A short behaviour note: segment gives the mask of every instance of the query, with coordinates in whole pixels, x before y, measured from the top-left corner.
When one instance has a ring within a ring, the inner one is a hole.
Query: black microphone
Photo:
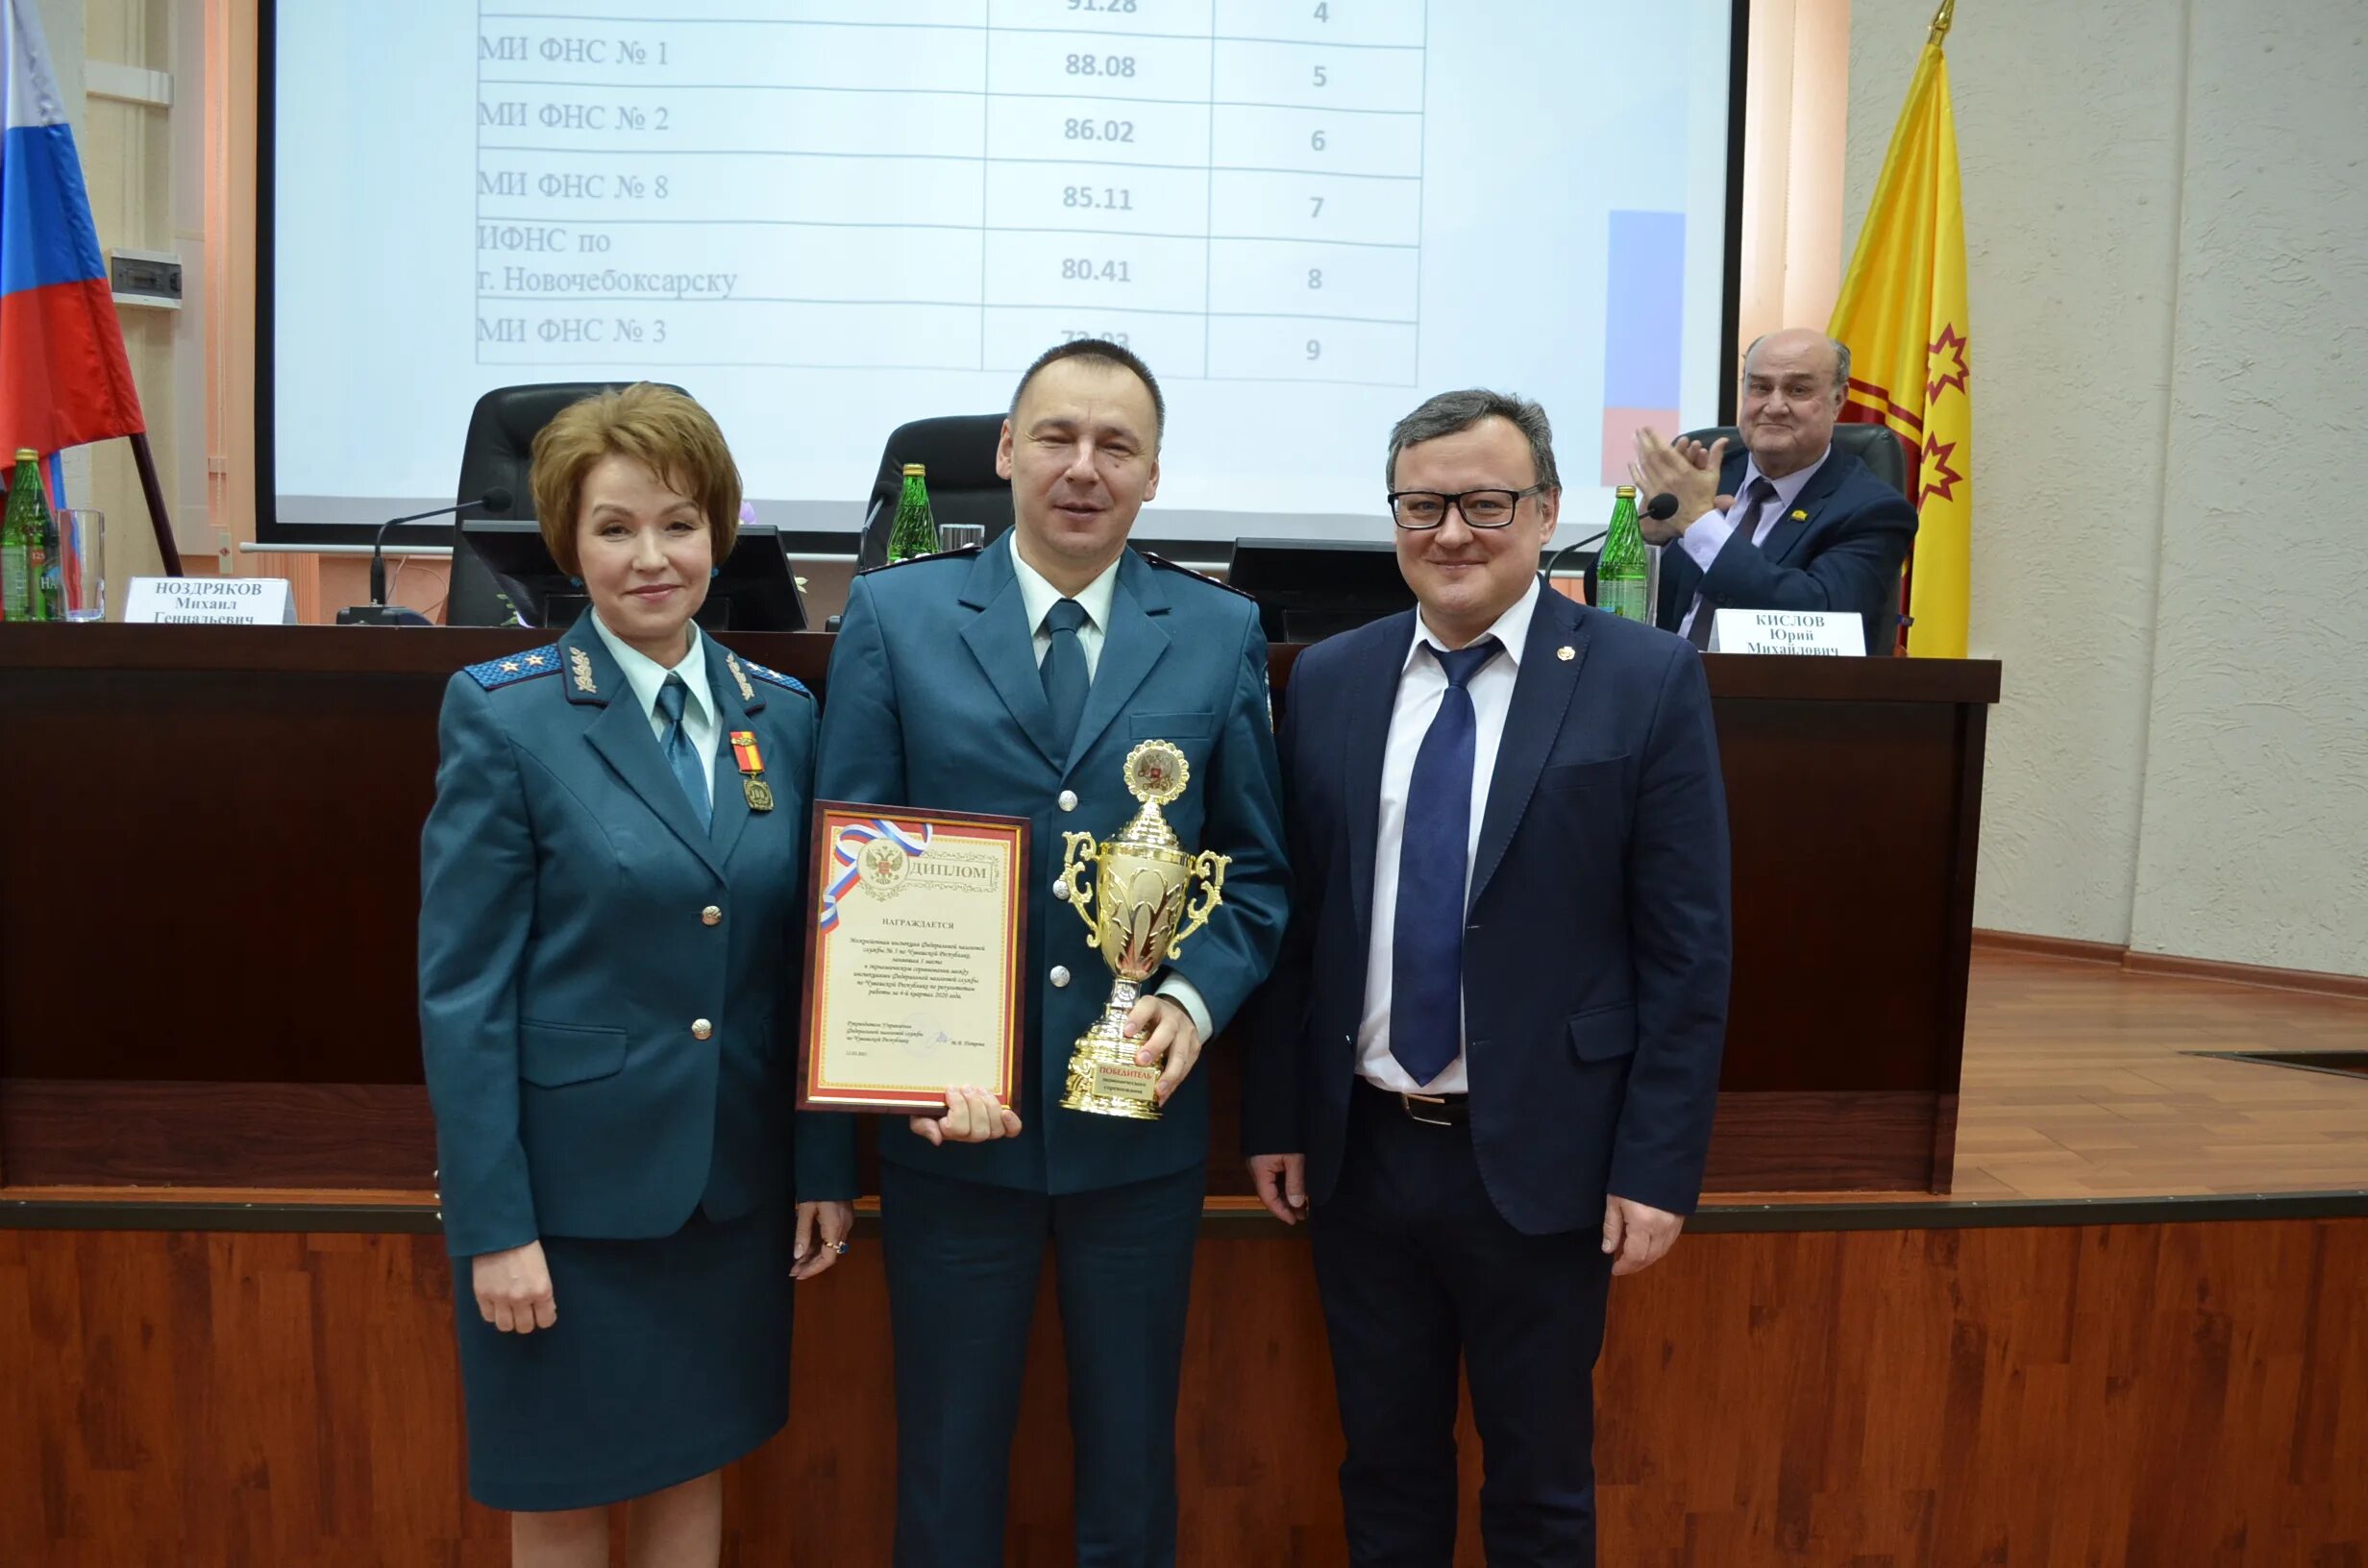
[[[1656,495],[1640,509],[1640,516],[1664,521],[1673,516],[1680,503],[1673,493],[1663,492]],[[1561,548],[1548,560],[1543,574],[1549,580],[1564,555],[1573,550],[1580,550],[1599,543],[1609,535],[1607,527],[1596,533]]]
[[[495,486],[478,498],[389,520],[380,526],[374,537],[369,576],[370,604],[341,609],[336,618],[336,625],[423,625],[431,624],[418,612],[403,607],[387,605],[383,551],[392,529],[400,525],[477,509],[506,513],[513,501],[508,488]]]

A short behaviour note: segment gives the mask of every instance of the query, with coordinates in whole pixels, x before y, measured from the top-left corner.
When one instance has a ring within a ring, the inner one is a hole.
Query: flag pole
[[[145,431],[134,431],[127,438],[132,446],[154,533],[166,576],[180,576],[185,574],[171,527],[160,482]]]
[[[1909,615],[1909,608],[1915,600],[1915,545],[1910,543],[1907,557],[1899,566],[1899,640],[1892,642],[1892,658],[1907,658],[1909,654],[1909,634],[1915,625],[1915,616]],[[1939,0],[1939,10],[1933,12],[1933,30],[1925,37],[1925,48],[1936,50],[1949,33],[1949,24],[1956,19],[1956,0]],[[1918,475],[1914,459],[1909,459],[1909,479],[1912,484]]]
[[[1912,601],[1913,553],[1912,545],[1903,565],[1899,600],[1899,627],[1892,656],[1903,658],[1910,656],[1910,642],[1913,620],[1911,610]],[[1940,0],[1928,35],[1927,48],[1941,48],[1953,23],[1956,0]]]

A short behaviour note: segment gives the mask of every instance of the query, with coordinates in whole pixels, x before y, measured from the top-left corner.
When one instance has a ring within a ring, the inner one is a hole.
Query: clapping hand
[[[1678,537],[1690,524],[1710,511],[1727,509],[1734,498],[1718,493],[1718,480],[1727,449],[1726,437],[1707,447],[1689,437],[1669,444],[1649,428],[1639,429],[1629,472],[1640,497],[1648,500],[1665,492],[1676,496],[1679,509],[1666,521],[1640,515],[1640,529],[1646,543],[1664,546]]]

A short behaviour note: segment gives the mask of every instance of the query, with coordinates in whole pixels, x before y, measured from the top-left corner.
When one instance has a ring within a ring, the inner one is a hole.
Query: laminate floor
[[[2115,966],[1976,947],[1972,963],[1953,1200],[2141,1197],[2368,1188],[2368,1078],[2198,1055],[2225,1051],[2357,1051],[2368,1047],[2368,1002],[2210,981],[2131,973]],[[1772,1194],[1727,1195],[1722,1202],[1765,1202]]]

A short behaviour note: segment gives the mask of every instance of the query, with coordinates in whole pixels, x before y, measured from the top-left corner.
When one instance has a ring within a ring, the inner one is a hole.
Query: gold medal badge
[[[729,740],[737,765],[743,776],[744,795],[752,812],[768,812],[774,809],[774,796],[763,774],[763,763],[754,732],[744,730],[730,731]]]

